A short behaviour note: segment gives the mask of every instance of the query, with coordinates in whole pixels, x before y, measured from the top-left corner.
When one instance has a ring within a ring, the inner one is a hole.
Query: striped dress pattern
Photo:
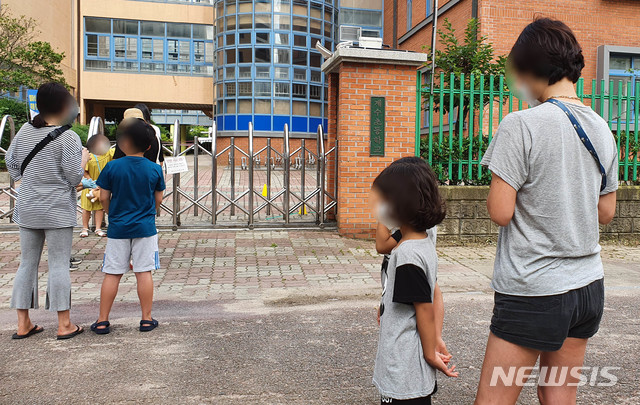
[[[28,165],[22,176],[20,172],[22,162],[37,144],[52,131],[58,128],[52,126],[37,128],[26,122],[15,136],[7,152],[6,165],[10,175],[14,181],[20,181],[13,219],[15,223],[22,227],[32,229],[53,229],[77,226],[76,208],[77,200],[76,186],[81,182],[84,171],[82,167],[82,143],[77,134],[71,130],[66,131],[42,149]]]

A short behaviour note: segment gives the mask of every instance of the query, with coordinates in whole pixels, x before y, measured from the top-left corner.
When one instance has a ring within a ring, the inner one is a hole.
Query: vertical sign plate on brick
[[[373,97],[372,95],[371,99],[370,136],[370,156],[384,156],[385,152],[385,97]]]

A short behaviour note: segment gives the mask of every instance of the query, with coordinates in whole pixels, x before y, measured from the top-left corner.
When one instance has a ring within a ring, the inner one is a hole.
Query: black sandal
[[[96,322],[91,325],[90,329],[95,333],[100,335],[109,334],[110,332],[110,322],[108,321],[104,321],[100,322]]]
[[[18,340],[21,339],[25,339],[34,335],[40,333],[44,331],[44,328],[42,328],[38,329],[38,325],[35,325],[28,333],[21,335],[20,336],[17,332],[12,335],[12,339]]]
[[[84,329],[77,325],[76,324],[77,329],[73,332],[65,335],[57,335],[57,340],[65,340],[73,338],[78,335],[84,332]]]
[[[154,329],[159,325],[158,321],[152,318],[152,320],[141,320],[140,323],[140,329],[139,327],[140,332],[148,332],[153,330]]]

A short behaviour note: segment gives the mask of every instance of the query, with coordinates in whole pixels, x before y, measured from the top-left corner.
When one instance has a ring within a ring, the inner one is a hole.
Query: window
[[[214,59],[213,26],[194,24],[170,23],[151,21],[142,21],[86,17],[84,21],[85,31],[85,70],[128,71],[162,74],[187,74],[212,76]],[[226,51],[227,61],[236,61],[235,50]],[[218,56],[221,63],[225,53],[221,50]]]
[[[241,96],[253,96],[252,91],[253,83],[251,82],[239,82],[238,85],[238,90],[239,88],[238,95]]]
[[[363,27],[381,27],[382,23],[382,12],[374,10],[366,10],[342,8],[339,13],[340,25],[353,25]],[[407,0],[407,12],[412,8],[408,6],[413,0]]]
[[[611,54],[609,61],[609,73],[610,87],[609,92],[612,96],[611,109],[612,116],[609,118],[615,121],[634,121],[634,112],[636,107],[633,101],[637,87],[640,82],[640,55],[626,54]],[[608,108],[610,106],[604,105]]]
[[[102,33],[106,33],[111,34],[111,19],[99,18],[87,17],[85,20],[85,32]]]
[[[298,68],[294,69],[294,80],[305,81],[306,81],[306,69],[296,69]]]
[[[138,35],[138,22],[129,20],[113,20],[113,34],[119,34]]]
[[[242,32],[238,34],[239,38],[238,43],[241,44],[251,44],[251,33],[249,32]]]
[[[292,88],[292,96],[295,98],[306,98],[307,96],[307,84],[293,83]]]
[[[294,48],[292,55],[292,63],[295,65],[299,65],[306,66],[307,64],[307,53],[306,51],[296,50]]]
[[[274,92],[276,97],[289,97],[290,93],[290,85],[291,84],[287,83],[276,82],[275,84],[274,82]]]
[[[255,85],[255,96],[271,96],[271,83],[269,82],[256,82]]]
[[[281,49],[277,48],[275,49],[274,50],[274,63],[285,64],[289,64],[290,60],[290,54],[288,49]]]
[[[413,28],[412,21],[412,10],[413,6],[412,4],[412,0],[407,0],[407,6],[406,4],[407,12],[407,31],[411,30],[412,26]]]
[[[259,79],[270,79],[270,67],[266,66],[257,66],[256,69],[256,78]]]
[[[271,61],[271,52],[269,48],[256,48],[255,51],[255,63],[270,63]]]
[[[140,26],[141,28],[141,35],[150,36],[165,37],[165,24],[160,22],[156,22],[142,21]]]
[[[269,33],[256,33],[256,44],[269,44]]]

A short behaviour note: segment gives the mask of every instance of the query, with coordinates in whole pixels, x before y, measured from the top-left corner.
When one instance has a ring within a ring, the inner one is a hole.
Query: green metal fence
[[[529,107],[508,90],[504,76],[466,75],[440,75],[435,78],[433,90],[422,82],[422,75],[418,73],[417,92],[416,155],[420,155],[429,162],[443,182],[451,184],[489,184],[490,174],[479,164],[502,118],[508,113]],[[592,80],[590,93],[586,92],[584,78],[577,83],[577,94],[585,104],[589,106],[606,120],[616,140],[620,156],[620,180],[637,182],[640,163],[640,82],[635,83],[635,89],[630,81],[625,87],[621,81],[616,83],[612,80],[606,85],[605,81]]]

